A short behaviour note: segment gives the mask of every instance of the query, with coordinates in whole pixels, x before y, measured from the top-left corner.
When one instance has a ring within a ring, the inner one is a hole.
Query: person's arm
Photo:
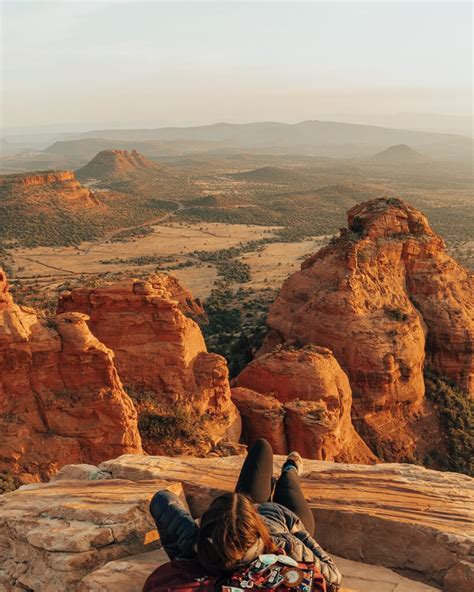
[[[337,590],[341,584],[342,579],[342,575],[332,558],[328,555],[308,532],[304,530],[300,530],[291,534],[299,539],[310,552],[313,556],[311,561],[313,561],[325,579],[327,583],[333,586],[332,590]]]
[[[342,575],[332,559],[320,546],[312,536],[306,531],[303,523],[296,514],[284,506],[274,503],[267,503],[261,505],[259,509],[259,513],[270,518],[279,524],[282,530],[287,532],[298,539],[305,548],[301,550],[302,556],[298,560],[310,562],[314,562],[328,584],[332,586],[336,591],[342,581]]]
[[[185,509],[177,496],[173,493],[166,490],[162,490],[157,492],[152,499],[150,505],[150,512],[154,519],[159,533],[161,542],[166,552],[171,560],[178,559],[190,559],[195,557],[195,552],[194,547],[198,530],[198,527],[190,514]]]

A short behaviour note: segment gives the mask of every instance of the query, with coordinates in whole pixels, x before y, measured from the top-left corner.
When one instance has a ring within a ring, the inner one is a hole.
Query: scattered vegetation
[[[116,258],[104,260],[100,260],[100,264],[112,265],[110,264],[119,265],[125,265],[140,266],[153,264],[158,265],[162,265],[167,263],[171,263],[176,261],[176,257],[172,256],[146,255],[128,258]]]
[[[260,347],[267,332],[266,319],[268,308],[275,296],[275,292],[270,289],[259,292],[242,288],[235,290],[224,284],[218,284],[204,304],[208,322],[202,325],[202,329],[209,351],[223,355],[228,362],[230,377],[236,376],[253,357],[256,350]]]
[[[80,399],[80,395],[76,392],[69,389],[62,389],[64,390],[57,391],[55,394],[56,397],[72,403],[77,403]]]
[[[138,425],[140,433],[145,439],[156,441],[163,445],[167,443],[172,443],[175,445],[180,441],[193,446],[199,446],[208,441],[208,436],[206,432],[206,424],[209,418],[205,415],[199,416],[188,411],[182,408],[177,408],[171,412],[148,411],[140,414]]]
[[[225,262],[221,260],[217,265],[217,270],[218,274],[227,284],[238,283],[248,283],[251,279],[251,269],[249,264],[239,261],[231,261],[233,260]]]
[[[385,306],[384,311],[385,315],[392,320],[400,322],[404,322],[408,320],[409,319],[409,315],[401,310],[400,308],[392,308]]]
[[[208,435],[207,424],[214,419],[208,414],[198,415],[193,411],[183,406],[165,407],[157,402],[157,396],[151,389],[127,386],[125,389],[133,401],[137,409],[139,419],[138,426],[143,442],[145,450],[150,453],[177,454],[184,452],[191,446],[194,452],[205,452],[209,450],[211,443]]]
[[[153,234],[153,227],[149,226],[140,226],[135,228],[124,230],[116,234],[111,238],[111,242],[127,242],[133,239],[142,238],[151,234]]]
[[[2,470],[4,471],[0,471],[0,495],[13,491],[18,488],[20,484],[17,480],[13,474],[6,470]]]
[[[446,378],[437,375],[430,371],[425,371],[426,395],[438,412],[443,428],[446,434],[446,441],[448,453],[447,459],[439,454],[435,460],[443,469],[474,475],[474,403],[468,395]]]

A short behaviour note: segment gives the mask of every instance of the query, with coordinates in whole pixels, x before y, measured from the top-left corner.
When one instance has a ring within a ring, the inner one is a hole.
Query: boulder
[[[271,428],[275,429],[272,440],[277,440],[275,452],[285,453],[289,450],[298,450],[304,457],[323,460],[340,460],[350,462],[375,462],[376,458],[354,429],[351,418],[352,394],[348,379],[329,349],[312,346],[301,349],[278,349],[272,353],[260,356],[247,365],[235,381],[237,385],[247,390],[234,392],[234,401],[241,412],[251,441],[259,436],[264,438]],[[254,400],[256,411],[251,407]]]
[[[232,400],[236,405],[242,417],[242,439],[250,446],[259,438],[266,438],[272,446],[275,453],[280,454],[288,454],[288,445],[284,422],[285,412],[283,406],[275,396],[262,394],[247,388],[239,387],[232,388]]]

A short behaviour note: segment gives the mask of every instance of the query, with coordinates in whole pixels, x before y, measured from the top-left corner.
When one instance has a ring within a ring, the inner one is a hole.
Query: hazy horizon
[[[94,128],[187,126],[226,122],[278,121],[291,123],[312,119],[342,121],[399,127],[413,127],[453,131],[464,129],[472,116],[472,7],[470,2],[207,2],[54,1],[2,2],[2,130],[83,131]]]

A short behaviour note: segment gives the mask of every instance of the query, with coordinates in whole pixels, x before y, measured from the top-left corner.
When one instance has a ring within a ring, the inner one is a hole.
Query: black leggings
[[[248,495],[254,503],[264,503],[271,500],[286,507],[295,513],[303,523],[307,531],[312,535],[314,534],[314,518],[311,510],[302,492],[297,471],[293,469],[282,473],[278,480],[272,497],[273,451],[270,444],[264,439],[258,439],[250,450],[243,464],[236,486],[236,492]]]

